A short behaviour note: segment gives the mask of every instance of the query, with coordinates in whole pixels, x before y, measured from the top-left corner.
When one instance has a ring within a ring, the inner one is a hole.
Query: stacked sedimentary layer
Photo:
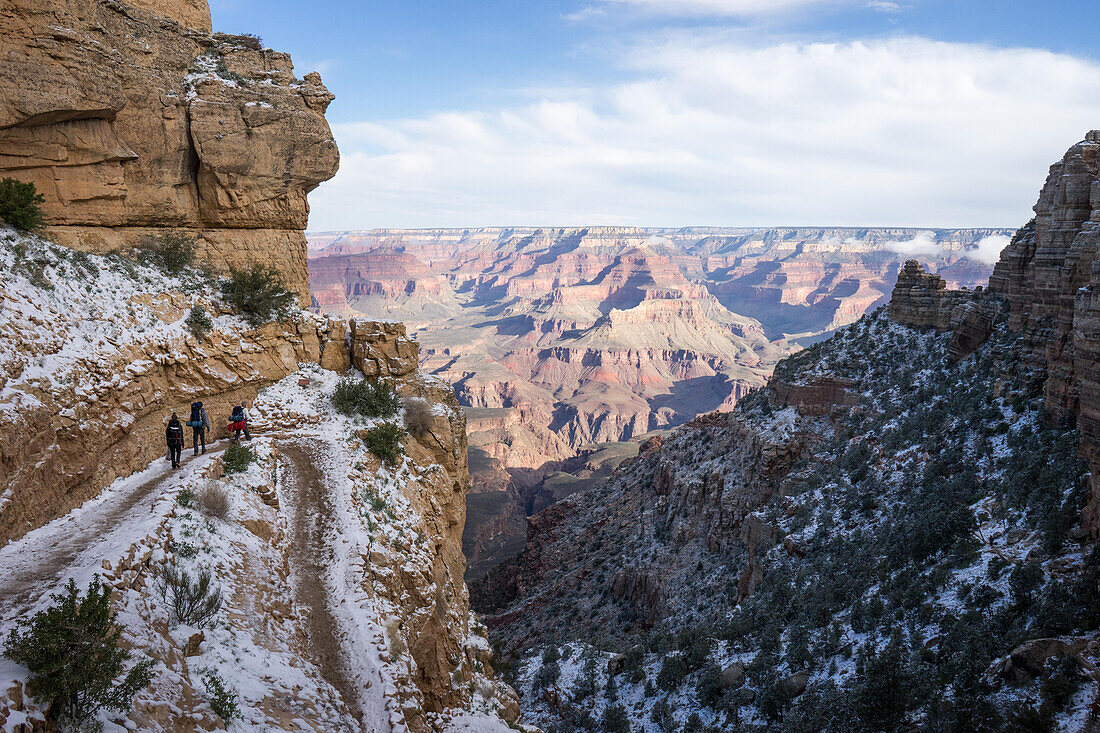
[[[1053,165],[1035,208],[1035,218],[1020,230],[1003,253],[990,280],[990,289],[1008,299],[1011,327],[1025,330],[1025,361],[1043,381],[1045,404],[1050,420],[1069,422],[1076,420],[1082,439],[1082,451],[1092,467],[1093,486],[1091,502],[1085,511],[1085,521],[1094,536],[1100,533],[1100,260],[1096,257],[1100,236],[1100,131],[1090,131],[1085,140],[1071,147],[1062,160]]]
[[[99,252],[131,247],[166,230],[181,230],[197,238],[200,258],[219,272],[257,260],[277,267],[291,289],[308,299],[305,228],[308,215],[307,193],[336,172],[339,155],[323,113],[333,98],[315,72],[296,79],[289,55],[262,48],[256,37],[212,34],[206,0],[139,0],[131,5],[113,0],[10,0],[0,12],[0,175],[32,182],[45,197],[44,209],[52,239],[77,248]]]

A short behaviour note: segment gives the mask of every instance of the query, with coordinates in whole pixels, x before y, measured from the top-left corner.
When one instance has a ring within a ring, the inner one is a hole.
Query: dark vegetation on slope
[[[1100,629],[1100,551],[1082,545],[1073,530],[1087,491],[1086,467],[1077,457],[1077,432],[1042,425],[1038,386],[1017,371],[1017,343],[1003,328],[972,356],[956,364],[947,351],[947,337],[892,324],[879,312],[780,364],[775,376],[791,383],[823,375],[855,380],[863,398],[837,420],[799,418],[819,431],[822,441],[786,475],[774,497],[757,515],[775,535],[756,550],[764,570],[759,587],[736,607],[734,594],[715,594],[707,573],[721,573],[721,558],[700,557],[698,613],[674,613],[650,629],[609,635],[599,646],[617,653],[608,676],[594,649],[577,654],[572,684],[563,689],[557,680],[566,666],[551,653],[529,659],[520,682],[536,721],[549,731],[606,729],[600,713],[622,706],[634,721],[632,730],[694,730],[873,731],[910,729],[943,731],[1054,730],[1057,714],[1073,705],[1084,677],[1075,647],[1037,640]],[[762,390],[739,403],[740,419],[759,425],[775,417]],[[720,551],[726,577],[736,579],[742,555]],[[673,442],[712,441],[713,432],[685,430]],[[583,635],[546,636],[555,644]],[[581,562],[601,562],[588,547]],[[657,534],[659,544],[676,541]],[[607,596],[603,604],[624,605]]]

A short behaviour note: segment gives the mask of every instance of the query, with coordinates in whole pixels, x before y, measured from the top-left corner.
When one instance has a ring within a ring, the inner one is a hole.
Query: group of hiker
[[[206,452],[206,435],[211,423],[202,402],[194,402],[191,406],[190,419],[185,423],[192,431],[194,455],[198,455]],[[166,441],[168,449],[168,457],[174,469],[181,465],[181,454],[184,447],[184,424],[180,421],[177,413],[173,412],[166,428]],[[249,423],[250,419],[248,403],[243,401],[233,406],[227,427],[231,435],[231,442],[238,443],[243,432],[245,439],[250,441]]]

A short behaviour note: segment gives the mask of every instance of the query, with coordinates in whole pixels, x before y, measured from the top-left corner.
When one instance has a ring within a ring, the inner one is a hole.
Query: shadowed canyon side
[[[1053,730],[1089,733],[1100,723],[1100,616],[1095,417],[1100,404],[1095,382],[1093,295],[1100,272],[1097,245],[1100,132],[1092,132],[1052,167],[1030,221],[1006,245],[987,288],[953,289],[927,266],[910,259],[899,270],[889,303],[823,341],[780,361],[766,387],[747,396],[729,413],[701,416],[619,464],[610,476],[529,517],[524,552],[471,585],[477,607],[487,610],[491,637],[514,655],[522,707],[529,720],[550,730],[580,729],[612,714],[634,726],[788,730],[897,730],[927,726],[950,731]]]
[[[906,250],[937,251],[936,270],[953,286],[973,286],[986,280],[991,267],[975,259],[979,245],[1011,233],[1006,230],[833,229],[649,229],[595,227],[579,229],[384,230],[310,234],[310,277],[314,303],[319,309],[405,321],[422,344],[422,368],[455,383],[460,402],[469,408],[474,481],[466,546],[472,579],[522,546],[526,516],[571,493],[637,452],[637,444],[654,431],[664,430],[716,409],[728,410],[751,389],[761,386],[779,358],[862,315],[884,301]]]
[[[43,195],[49,236],[59,243],[98,253],[128,248],[168,228],[196,235],[201,258],[219,273],[257,260],[277,267],[291,289],[306,302],[308,291],[304,230],[308,215],[307,193],[337,172],[338,151],[323,113],[333,98],[315,72],[297,79],[288,55],[263,48],[256,37],[212,33],[205,1],[146,0],[130,5],[103,0],[10,0],[0,10],[0,32],[5,42],[0,52],[0,175],[32,182]]]

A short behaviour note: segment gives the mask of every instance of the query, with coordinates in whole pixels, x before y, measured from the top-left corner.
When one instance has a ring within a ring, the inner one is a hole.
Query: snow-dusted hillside
[[[855,407],[835,407],[823,418],[770,407],[762,390],[740,404],[734,415],[683,429],[654,454],[640,459],[599,488],[568,500],[530,558],[541,570],[519,575],[524,593],[491,620],[496,634],[523,651],[516,679],[526,713],[548,732],[592,729],[648,731],[750,730],[831,731],[868,730],[1085,730],[1096,713],[1100,635],[1100,553],[1077,524],[1087,489],[1087,468],[1077,456],[1077,431],[1044,426],[1036,384],[1017,368],[1018,342],[1001,326],[980,350],[956,364],[948,351],[949,336],[896,325],[878,312],[779,365],[776,380],[807,385],[824,376],[844,382],[859,399]],[[793,446],[794,458],[777,464],[767,448],[757,454],[758,473],[752,476],[731,445],[744,445],[746,432],[765,445]],[[739,536],[698,549],[716,527],[740,526]],[[730,520],[737,503],[757,502],[744,519]],[[695,548],[689,567],[676,549],[686,543]],[[567,549],[576,557],[565,568],[553,564]],[[661,608],[655,621],[638,614],[644,608]]]
[[[100,711],[103,730],[236,730],[505,731],[518,712],[514,693],[493,679],[492,655],[484,630],[469,611],[460,544],[466,486],[465,423],[449,385],[417,374],[415,354],[402,363],[392,342],[399,330],[364,330],[347,344],[343,325],[296,310],[284,321],[252,327],[221,300],[210,277],[191,268],[174,277],[127,257],[86,255],[28,235],[0,232],[4,298],[0,318],[0,486],[4,491],[0,514],[13,527],[12,540],[0,546],[0,639],[53,600],[71,578],[82,592],[96,575],[107,585],[134,662],[152,661],[152,685],[138,693],[131,712]],[[348,418],[336,412],[331,397],[339,376],[315,363],[330,346],[361,365],[387,365],[387,382],[407,397],[427,400],[431,408],[402,443],[402,456],[391,466],[370,452],[362,436],[380,421],[402,423],[402,411],[383,419]],[[5,657],[0,644],[0,731],[46,717],[26,668]],[[164,456],[164,424],[170,411],[185,417],[192,398],[206,401],[213,426],[207,453],[193,457],[189,429],[182,470],[173,471]],[[174,573],[197,579],[206,571],[222,602],[210,619],[181,616],[173,603]],[[240,472],[229,470],[242,459],[223,437],[229,405],[254,396],[252,458]],[[196,332],[185,321],[196,304],[212,316],[209,330]],[[221,495],[230,500],[223,516],[208,499]],[[36,482],[30,468],[51,476],[51,484]]]

